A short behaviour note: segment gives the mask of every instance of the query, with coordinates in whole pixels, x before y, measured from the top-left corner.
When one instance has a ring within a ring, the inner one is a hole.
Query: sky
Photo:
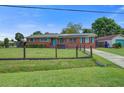
[[[82,24],[83,28],[91,28],[93,22],[98,18],[102,17],[106,17],[114,19],[117,24],[124,28],[124,14],[121,15],[117,14],[108,14],[90,13],[84,13],[74,12],[60,11],[44,10],[34,9],[18,8],[4,7],[0,6],[0,40],[2,40],[7,37],[10,39],[14,39],[15,35],[15,33],[19,32],[22,33],[25,37],[30,35],[34,32],[36,31],[40,31],[43,33],[47,32],[54,33],[59,33],[63,30],[62,29],[66,27],[69,22]],[[77,9],[88,10],[105,11],[120,12],[124,12],[124,6],[105,5],[84,5],[81,6],[77,5],[45,5],[41,7],[43,7],[60,8]],[[41,6],[38,6],[36,7],[40,7]]]

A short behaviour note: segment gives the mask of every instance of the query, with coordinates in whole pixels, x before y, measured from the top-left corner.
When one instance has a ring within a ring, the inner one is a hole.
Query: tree
[[[9,39],[7,38],[4,39],[4,44],[5,48],[8,48],[9,46]]]
[[[80,33],[81,29],[82,31],[82,26],[83,25],[79,24],[68,23],[66,28],[63,29],[61,33],[64,34],[69,34],[76,33]]]
[[[124,35],[124,28],[122,28],[120,32],[120,34]]]
[[[23,38],[24,40],[24,38],[23,34],[19,33],[17,33],[15,34],[15,38],[17,41],[21,41]]]
[[[4,42],[0,42],[0,48],[3,48],[4,46]]]
[[[14,39],[11,39],[10,42],[12,43],[8,44],[13,47],[14,47],[15,43]]]
[[[105,17],[101,17],[101,18],[96,19],[94,23],[92,23],[92,26],[93,32],[97,34],[99,36],[97,37],[102,36],[103,36],[115,34],[121,33],[120,32],[121,27],[113,20],[113,19]]]
[[[15,36],[16,41],[17,39],[16,46],[18,47],[22,47],[23,45],[23,41],[21,40],[25,38],[24,37],[23,34],[19,33],[16,33]]]
[[[41,35],[43,34],[39,31],[36,31],[32,34],[35,35]]]
[[[11,39],[12,42],[14,42],[14,39]]]
[[[92,29],[83,29],[83,33],[92,33]]]

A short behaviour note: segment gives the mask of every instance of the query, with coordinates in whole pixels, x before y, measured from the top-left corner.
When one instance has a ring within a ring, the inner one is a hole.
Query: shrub
[[[47,47],[43,44],[37,45],[32,45],[34,44],[30,45],[26,45],[27,48],[44,48]]]
[[[115,43],[111,46],[113,46],[113,48],[121,48],[122,47],[121,43]]]
[[[4,43],[0,43],[0,48],[3,48],[4,47]]]
[[[7,38],[4,39],[4,44],[5,48],[8,48],[9,46],[9,39]]]

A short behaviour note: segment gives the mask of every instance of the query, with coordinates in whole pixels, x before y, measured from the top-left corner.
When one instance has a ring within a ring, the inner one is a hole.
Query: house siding
[[[81,47],[79,46],[83,47],[86,46],[84,47],[89,48],[91,45],[94,49],[96,46],[96,41],[94,36],[93,39],[94,37],[94,42],[92,41],[92,37],[76,37],[70,38],[72,37],[66,38],[68,37],[64,38],[64,36],[62,39],[63,43],[61,43],[65,45],[65,48],[75,48],[76,46]],[[52,46],[52,39],[56,39],[56,43],[59,44],[60,44],[60,38],[49,38],[49,40],[45,42],[41,41],[43,42],[39,41],[40,38],[35,38],[37,37],[33,38],[27,38],[27,44],[33,44],[38,45],[42,44],[46,46],[46,48],[49,48],[54,47],[56,46]],[[33,43],[32,39],[36,39],[35,40]]]
[[[118,35],[117,37],[116,35],[116,37],[112,39],[112,44],[116,43],[116,39],[120,39],[124,40],[124,37]]]
[[[106,42],[110,45],[107,47],[112,47],[113,44],[117,42],[115,41],[119,39],[122,40],[124,40],[124,37],[120,35],[116,35],[116,37],[114,34],[114,36],[108,39],[108,37],[105,38],[100,40],[101,39],[97,39],[97,43],[102,43],[100,42],[104,43]],[[102,46],[105,47],[105,46],[106,45]],[[111,36],[112,36],[112,35],[111,34]],[[98,47],[99,47],[99,46],[98,45]]]

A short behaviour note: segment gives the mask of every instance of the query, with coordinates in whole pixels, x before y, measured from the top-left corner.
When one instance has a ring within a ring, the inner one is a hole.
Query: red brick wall
[[[65,42],[64,43],[66,48],[74,48],[78,45],[79,48],[81,44],[82,47],[86,46],[84,47],[89,48],[91,45],[94,49],[96,46],[96,42],[92,43],[91,40],[91,38],[89,38],[89,43],[80,43],[80,38],[79,36],[76,40],[76,42],[69,42],[69,39],[65,39]],[[48,48],[52,47],[51,46],[51,40],[47,42],[39,42],[38,39],[37,37],[35,42],[30,42],[29,38],[28,40],[27,38],[28,44],[35,44],[40,45],[38,44],[43,44]],[[58,38],[57,40],[56,38],[57,42],[58,44],[59,42]]]
[[[35,42],[31,42],[30,39],[27,39],[28,42],[26,43],[28,44],[41,45],[42,44],[46,46],[46,48],[49,48],[51,43],[51,39],[49,42],[39,42],[37,37],[36,39],[35,37]]]
[[[86,48],[90,48],[91,45],[94,49],[96,47],[96,43],[95,42],[93,43],[92,44],[91,39],[89,43],[80,43],[80,38],[78,38],[75,40],[77,41],[73,43],[69,42],[65,42],[65,46],[68,48],[75,48],[76,46],[80,47],[80,44],[82,48],[83,47],[85,46]]]
[[[94,48],[96,47],[96,42],[95,40],[93,44],[91,41],[91,38],[89,36],[89,43],[83,43],[81,44],[83,48],[85,45],[86,48],[90,48],[91,45],[93,49]]]

